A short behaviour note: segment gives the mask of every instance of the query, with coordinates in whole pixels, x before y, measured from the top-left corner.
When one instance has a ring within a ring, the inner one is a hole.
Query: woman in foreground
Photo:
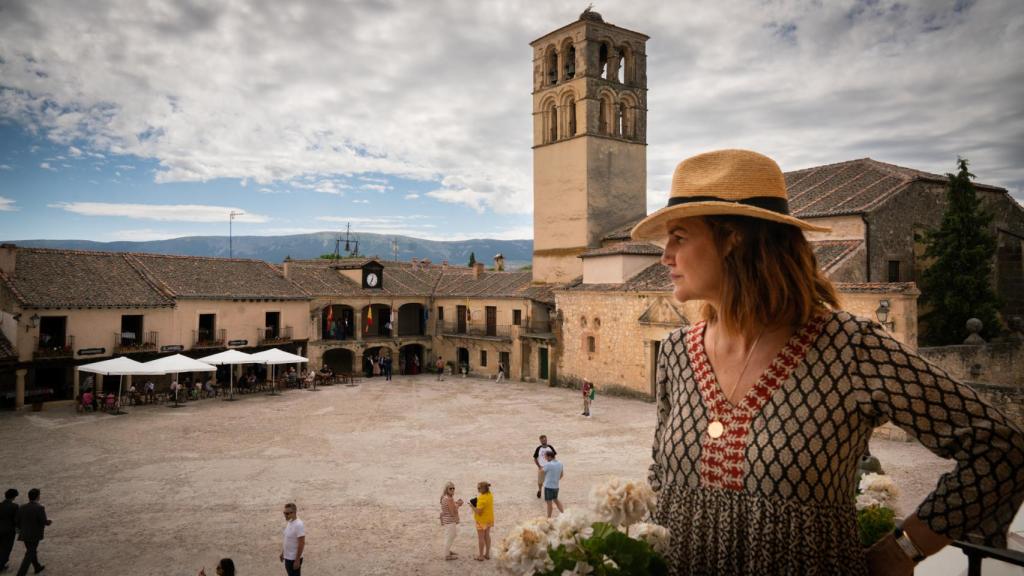
[[[955,539],[977,537],[991,545],[1005,545],[1005,532],[1024,497],[1024,434],[1001,413],[980,400],[975,392],[920,358],[875,323],[841,311],[833,285],[819,270],[803,231],[828,231],[788,215],[785,181],[775,161],[750,151],[724,150],[692,157],[676,167],[668,206],[643,219],[632,231],[633,239],[664,243],[662,263],[668,267],[677,301],[704,300],[704,320],[672,333],[662,346],[658,366],[658,416],[650,480],[660,496],[655,521],[672,529],[669,558],[672,574],[792,574],[815,575],[912,574],[915,564]],[[859,546],[854,499],[857,466],[875,427],[889,421],[906,430],[938,456],[956,459],[957,466],[903,523],[901,532],[886,537],[866,551]]]

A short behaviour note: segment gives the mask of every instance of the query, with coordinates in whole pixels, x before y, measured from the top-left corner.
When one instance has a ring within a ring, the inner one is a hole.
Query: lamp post
[[[233,219],[237,216],[244,215],[244,212],[240,211],[233,211],[233,210],[229,212],[229,258],[233,258],[233,229],[232,231]]]
[[[894,330],[894,322],[889,322],[890,311],[890,302],[886,298],[880,301],[879,307],[875,311],[876,318],[881,325],[889,330],[890,332]]]

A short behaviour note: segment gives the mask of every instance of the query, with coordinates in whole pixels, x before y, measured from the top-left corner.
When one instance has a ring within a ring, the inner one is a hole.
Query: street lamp
[[[876,318],[881,325],[890,331],[894,331],[894,322],[889,322],[890,311],[890,302],[886,299],[881,299],[879,306],[875,311]]]
[[[233,232],[232,227],[233,219],[237,216],[245,215],[243,211],[233,211],[233,210],[229,212],[229,258],[233,258]]]

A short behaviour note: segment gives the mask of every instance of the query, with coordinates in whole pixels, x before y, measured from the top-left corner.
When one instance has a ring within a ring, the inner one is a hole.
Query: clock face
[[[373,287],[377,286],[378,282],[378,277],[376,273],[371,272],[366,275],[366,282],[368,286]]]

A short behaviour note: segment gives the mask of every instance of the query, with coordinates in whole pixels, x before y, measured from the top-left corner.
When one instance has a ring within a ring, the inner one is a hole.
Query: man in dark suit
[[[24,542],[26,552],[16,576],[26,576],[30,563],[37,574],[45,570],[45,566],[39,563],[37,556],[37,549],[39,544],[44,538],[45,527],[50,525],[51,521],[46,516],[45,508],[38,502],[40,495],[39,489],[33,488],[28,492],[29,502],[19,508],[17,515],[17,523],[19,534],[18,538]]]
[[[8,563],[15,539],[16,533],[16,519],[19,506],[13,500],[18,497],[19,492],[13,488],[6,490],[4,496],[4,500],[0,504],[0,572],[8,570]]]

